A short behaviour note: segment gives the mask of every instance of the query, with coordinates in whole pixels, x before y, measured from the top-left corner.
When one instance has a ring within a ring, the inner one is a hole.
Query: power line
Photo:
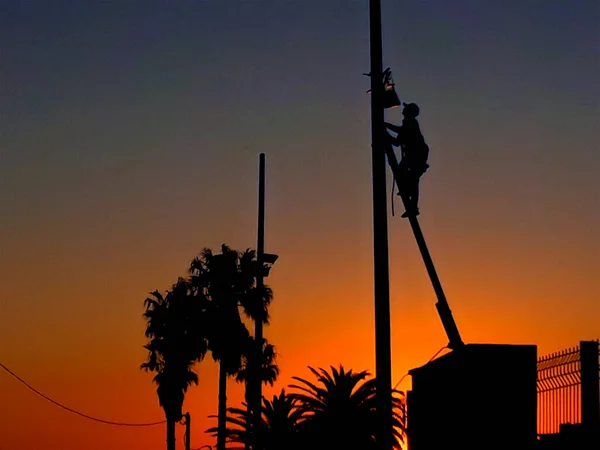
[[[434,359],[445,349],[449,347],[447,346],[443,346],[445,347],[440,348],[429,360],[427,363],[431,362]],[[409,375],[409,372],[408,372],[404,374],[396,384],[393,389],[395,390],[401,383],[404,379],[405,377]]]
[[[145,427],[158,425],[166,422],[166,420],[149,423],[124,423],[99,419],[80,412],[63,405],[40,392],[31,386],[25,381],[1,363],[0,364],[0,368],[4,369],[8,373],[23,384],[32,391],[53,404],[72,413],[88,419],[94,421],[110,425],[133,427]]]

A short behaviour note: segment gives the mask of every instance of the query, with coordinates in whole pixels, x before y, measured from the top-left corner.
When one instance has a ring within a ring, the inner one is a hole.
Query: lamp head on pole
[[[390,67],[383,72],[383,77],[382,81],[383,87],[383,92],[382,105],[384,109],[394,108],[398,107],[402,104],[395,90],[395,84],[393,80]],[[369,73],[367,74],[363,74],[370,77],[372,75]],[[371,89],[366,92],[371,94]]]
[[[390,68],[387,68],[383,73],[383,86],[384,88],[383,101],[382,101],[384,109],[399,107],[402,104],[395,90],[395,84],[393,80]]]
[[[256,258],[252,261],[254,268],[256,274],[260,273],[264,277],[268,277],[271,269],[273,265],[276,261],[278,259],[278,255],[268,253],[264,253],[262,257],[262,267],[261,269]]]

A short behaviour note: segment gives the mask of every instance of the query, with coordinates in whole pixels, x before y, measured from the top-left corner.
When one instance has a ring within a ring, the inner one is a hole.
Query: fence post
[[[600,365],[599,350],[599,343],[595,341],[580,341],[580,347],[581,369],[581,422],[584,427],[592,429],[600,426],[600,382],[599,369]]]

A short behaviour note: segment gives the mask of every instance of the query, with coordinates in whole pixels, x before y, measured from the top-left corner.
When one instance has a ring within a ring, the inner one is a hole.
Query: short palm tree
[[[273,396],[271,401],[263,397],[260,444],[258,450],[293,450],[300,449],[300,430],[301,412],[297,407],[297,400],[286,394],[284,389],[280,394]],[[229,408],[227,422],[232,426],[227,429],[228,442],[239,445],[231,450],[242,450],[249,441],[249,427],[250,415],[244,403],[242,408]],[[206,431],[214,434],[218,429],[212,428]]]
[[[309,366],[309,369],[316,378],[316,383],[297,377],[292,377],[300,384],[290,385],[296,391],[289,395],[296,400],[303,419],[302,424],[306,437],[310,442],[309,447],[316,450],[337,448],[341,449],[354,448],[364,450],[371,450],[375,448],[376,413],[375,378],[368,379],[369,373],[365,371],[355,373],[351,370],[347,371],[341,366],[337,369],[331,365],[331,373],[321,368],[317,370]],[[394,448],[400,448],[405,428],[405,408],[402,393],[394,391],[393,403]]]
[[[201,296],[193,296],[186,280],[180,278],[176,284],[164,296],[156,290],[144,301],[146,326],[145,334],[149,341],[145,346],[149,353],[148,360],[140,366],[143,370],[157,373],[152,380],[158,385],[157,392],[160,406],[164,409],[167,422],[167,450],[175,450],[175,424],[182,418],[182,408],[185,394],[190,385],[198,383],[198,376],[192,369],[196,362],[202,361],[207,351],[207,342],[205,334],[204,317],[207,304]]]

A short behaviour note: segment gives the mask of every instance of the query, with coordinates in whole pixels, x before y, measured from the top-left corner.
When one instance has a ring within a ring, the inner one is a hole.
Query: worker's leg
[[[405,186],[406,212],[400,217],[407,217],[415,215],[418,215],[418,209],[416,209],[418,200],[418,177],[416,177],[409,171],[405,178],[406,182]]]
[[[399,165],[399,177],[401,177],[397,180],[398,190],[399,190],[398,195],[404,197],[408,194],[409,188],[410,178],[410,174],[408,170],[406,165],[401,161]]]
[[[411,201],[412,203],[411,196],[412,192],[411,190],[410,179],[407,173],[403,178],[401,183],[399,185],[400,189],[399,195],[401,195],[402,201],[406,211],[401,217],[407,217],[406,213],[407,214],[410,209]]]
[[[413,184],[413,191],[411,197],[411,204],[412,202],[411,210],[415,215],[419,215],[419,210],[418,206],[419,198],[419,186],[420,178],[419,176],[415,176]]]

